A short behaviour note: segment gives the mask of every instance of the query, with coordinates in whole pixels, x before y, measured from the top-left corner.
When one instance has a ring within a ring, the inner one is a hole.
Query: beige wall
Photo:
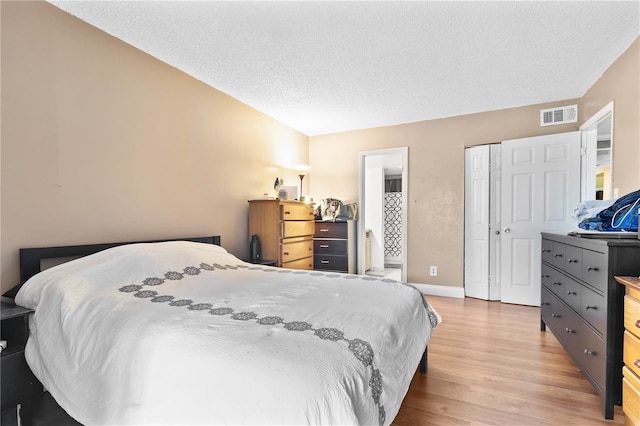
[[[1,199],[1,286],[3,292],[18,283],[18,248],[25,247],[221,234],[224,247],[238,256],[248,255],[247,226],[248,199],[273,190],[272,183],[276,176],[284,177],[288,184],[299,185],[293,166],[308,162],[308,138],[218,91],[43,2],[2,2],[1,7],[2,48]]]
[[[614,188],[619,188],[619,196],[640,189],[640,41],[638,37],[628,50],[616,60],[603,76],[585,93],[581,100],[580,105],[583,121],[589,118],[610,102],[614,100],[613,166],[613,182]]]
[[[637,41],[623,54],[585,95],[582,100],[574,99],[559,102],[400,125],[320,136],[310,138],[309,148],[312,170],[311,195],[316,198],[333,197],[350,201],[358,201],[358,153],[362,151],[405,146],[409,146],[408,278],[409,282],[461,287],[463,283],[464,254],[464,147],[517,138],[577,130],[580,125],[611,100],[615,100],[614,147],[614,180],[622,195],[640,187],[638,162],[640,149],[639,124],[639,49]],[[580,103],[579,123],[545,127],[539,127],[539,109],[566,105]],[[438,265],[438,277],[429,277],[429,265]]]
[[[611,100],[615,100],[614,179],[622,194],[639,187],[638,40],[581,99],[309,138],[281,124],[214,89],[43,2],[2,2],[0,6],[2,55],[1,72],[1,186],[0,247],[2,292],[18,282],[18,249],[22,247],[212,234],[221,234],[224,247],[242,257],[247,252],[247,199],[271,190],[275,176],[284,177],[291,186],[300,182],[292,167],[310,161],[312,172],[305,180],[305,193],[317,198],[331,196],[350,201],[358,200],[358,151],[401,146],[409,146],[409,281],[462,287],[463,255],[463,147],[521,137],[576,130],[578,124],[539,128],[539,109],[580,102],[580,123]],[[428,277],[428,265],[439,265],[438,278]]]
[[[496,111],[436,120],[314,137],[310,138],[309,149],[311,164],[311,196],[318,198],[332,197],[344,200],[358,201],[358,153],[362,151],[405,146],[409,147],[408,234],[408,264],[407,277],[409,282],[461,287],[463,283],[464,147],[523,137],[577,130],[577,124],[543,127],[539,127],[539,109],[577,103],[576,99],[563,102]],[[438,277],[429,277],[429,265],[438,265]]]

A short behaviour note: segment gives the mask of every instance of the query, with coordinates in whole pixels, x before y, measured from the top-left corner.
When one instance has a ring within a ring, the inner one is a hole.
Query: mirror
[[[581,166],[582,184],[582,201],[593,200],[606,200],[614,198],[613,187],[613,115],[613,102],[611,102],[583,124],[580,128],[582,149],[583,153]]]
[[[610,199],[612,195],[611,162],[612,164],[612,114],[608,114],[605,118],[600,121],[597,125],[596,160],[596,170],[595,199],[602,200]]]

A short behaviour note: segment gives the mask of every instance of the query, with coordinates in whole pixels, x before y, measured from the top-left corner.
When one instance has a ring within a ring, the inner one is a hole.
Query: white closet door
[[[502,144],[502,215],[501,298],[502,302],[536,306],[540,306],[540,276],[541,242],[540,231],[567,232],[576,227],[570,216],[580,200],[580,139],[579,132],[566,133],[505,141]]]
[[[490,150],[488,145],[469,148],[465,149],[465,265],[464,280],[465,296],[487,300],[489,296],[489,178],[489,166]]]
[[[501,287],[502,283],[501,276],[501,211],[502,189],[502,149],[500,144],[490,145],[490,180],[489,223],[490,227],[489,238],[489,300],[501,300]]]

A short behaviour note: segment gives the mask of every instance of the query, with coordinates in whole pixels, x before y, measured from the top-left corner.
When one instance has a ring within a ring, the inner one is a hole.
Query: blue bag
[[[580,229],[608,232],[638,232],[638,211],[640,208],[640,190],[638,190],[619,198],[614,204],[598,213],[596,216],[582,220],[578,225]]]

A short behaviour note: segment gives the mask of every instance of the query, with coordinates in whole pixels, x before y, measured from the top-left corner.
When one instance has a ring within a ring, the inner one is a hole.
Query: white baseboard
[[[415,287],[420,290],[423,294],[427,295],[440,296],[455,298],[464,298],[465,296],[463,287],[454,287],[437,285],[427,284],[418,284],[410,283]]]

